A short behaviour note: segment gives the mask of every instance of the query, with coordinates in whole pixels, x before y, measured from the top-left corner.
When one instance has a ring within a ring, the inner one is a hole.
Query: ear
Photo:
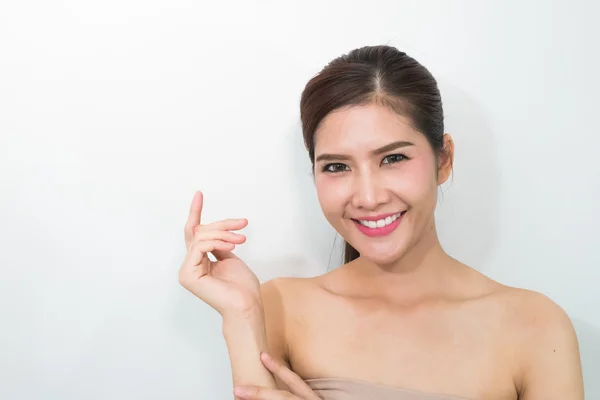
[[[453,168],[454,152],[454,143],[452,138],[450,134],[446,133],[443,137],[443,148],[441,153],[438,159],[438,184],[442,184],[446,182],[449,177],[451,173]]]

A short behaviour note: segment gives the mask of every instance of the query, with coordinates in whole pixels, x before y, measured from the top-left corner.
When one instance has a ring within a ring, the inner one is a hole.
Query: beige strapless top
[[[336,378],[314,378],[305,380],[309,387],[323,400],[469,400],[453,396],[389,387],[355,380]]]

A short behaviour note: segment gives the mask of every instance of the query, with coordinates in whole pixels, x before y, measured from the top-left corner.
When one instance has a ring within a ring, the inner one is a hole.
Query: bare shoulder
[[[539,338],[539,334],[551,335],[553,334],[571,336],[574,334],[574,329],[570,319],[564,309],[546,295],[535,291],[507,286],[500,285],[495,292],[494,296],[499,302],[506,315],[514,328],[518,329],[519,335],[523,341],[532,340],[532,334],[535,338]]]
[[[261,297],[263,306],[269,349],[272,355],[277,357],[289,364],[289,354],[290,334],[287,328],[290,324],[290,321],[300,314],[302,314],[302,307],[306,304],[306,300],[314,297],[315,291],[320,290],[315,278],[280,277],[265,282],[261,284]]]
[[[314,287],[314,278],[279,277],[265,282],[261,284],[261,296],[264,310],[276,317],[284,317],[285,311],[289,312],[297,303],[301,302],[301,299],[306,296],[306,292],[310,290]]]
[[[572,347],[576,342],[575,330],[569,316],[561,306],[544,294],[535,291],[503,285],[490,279],[492,283],[488,286],[492,289],[486,299],[491,302],[500,315],[506,329],[504,333],[509,335],[514,344],[529,349],[543,347],[556,342],[556,347],[551,349],[552,354],[559,344]]]
[[[544,294],[535,291],[505,286],[501,286],[494,295],[500,304],[511,345],[516,355],[515,380],[520,393],[520,398],[527,399],[545,398],[550,399],[583,399],[583,384],[579,348],[576,333],[570,318],[563,308]]]
[[[261,284],[261,294],[264,302],[266,300],[267,305],[279,304],[282,307],[292,307],[297,303],[301,303],[303,298],[310,295],[320,287],[318,282],[321,276],[317,277],[306,278],[292,277],[280,277],[265,282]]]
[[[546,295],[535,291],[504,285],[471,268],[466,281],[468,287],[473,288],[473,292],[479,295],[474,297],[484,298],[496,307],[514,328],[518,328],[519,334],[522,338],[527,332],[531,333],[548,328],[560,329],[564,331],[574,331],[570,319],[564,309]]]
[[[480,290],[476,303],[480,304],[478,318],[488,317],[493,319],[497,338],[510,355],[512,373],[515,386],[519,394],[519,399],[528,400],[545,399],[580,400],[584,398],[580,353],[576,333],[570,318],[563,308],[547,296],[535,291],[503,285],[478,273],[470,273],[468,282]]]

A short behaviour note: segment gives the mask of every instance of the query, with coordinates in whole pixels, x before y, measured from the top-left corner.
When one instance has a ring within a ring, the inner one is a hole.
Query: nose
[[[383,182],[376,174],[368,172],[364,172],[361,174],[356,174],[353,183],[353,190],[352,205],[357,209],[375,210],[382,204],[386,203],[388,200],[388,193]]]

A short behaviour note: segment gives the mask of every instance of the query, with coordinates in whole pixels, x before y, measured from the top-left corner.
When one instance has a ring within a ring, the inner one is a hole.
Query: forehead
[[[373,104],[361,106],[353,106],[332,112],[325,117],[315,135],[315,154],[317,155],[323,152],[338,151],[356,152],[362,150],[366,151],[383,146],[394,141],[405,140],[417,144],[425,140],[424,136],[412,127],[410,119],[394,112],[387,107]]]

